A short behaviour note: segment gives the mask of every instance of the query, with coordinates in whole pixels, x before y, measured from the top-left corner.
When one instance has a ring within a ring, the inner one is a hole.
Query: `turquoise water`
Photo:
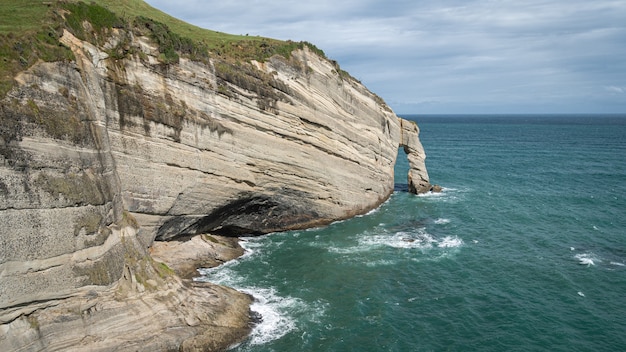
[[[578,116],[515,116],[445,116],[433,117],[409,116],[419,122],[431,181],[444,187],[443,193],[418,197],[404,192],[408,165],[401,150],[396,171],[397,190],[388,202],[370,214],[317,229],[281,233],[243,240],[247,255],[220,267],[204,271],[204,279],[250,292],[258,299],[252,308],[263,317],[248,341],[233,349],[237,351],[615,351],[626,350],[626,117]]]

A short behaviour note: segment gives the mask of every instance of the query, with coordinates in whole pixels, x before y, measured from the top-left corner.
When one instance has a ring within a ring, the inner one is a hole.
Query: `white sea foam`
[[[208,268],[203,268],[197,269],[201,276],[193,279],[196,281],[208,282],[237,288],[244,278],[236,274],[236,269],[233,269],[243,261],[248,259],[253,255],[257,255],[261,252],[261,248],[265,245],[261,242],[260,242],[258,237],[241,237],[239,243],[244,250],[244,254],[238,258],[226,262],[216,267]]]
[[[238,273],[236,267],[248,256],[260,254],[265,245],[258,237],[242,238],[241,244],[247,254],[235,260],[224,263],[220,267],[200,269],[201,277],[193,279],[199,281],[206,281],[231,287],[252,296],[254,300],[250,307],[251,311],[255,312],[260,319],[253,328],[248,340],[244,344],[251,345],[261,345],[280,338],[297,329],[297,321],[304,319],[310,322],[320,322],[327,305],[319,302],[308,304],[300,299],[288,296],[280,296],[274,288],[263,288],[246,286],[247,277]]]
[[[446,196],[445,190],[446,191],[448,189],[444,189],[440,192],[430,192],[418,194],[417,196],[423,198],[440,198]]]
[[[434,221],[435,224],[446,224],[450,223],[450,219],[444,218],[439,218]]]
[[[362,217],[371,215],[376,213],[379,212],[380,209],[382,205],[381,203],[381,206],[375,208],[371,210],[364,214],[357,215],[356,217]],[[387,199],[387,201],[385,203],[389,201]]]
[[[343,223],[347,220],[343,219],[345,220],[339,220],[331,222],[328,226],[331,226]],[[306,229],[312,231],[317,230],[318,230],[322,227],[313,227],[313,228]]]
[[[328,305],[321,302],[316,302],[309,304],[298,298],[290,297],[283,297],[278,294],[274,288],[245,288],[240,291],[242,291],[253,296],[255,300],[250,308],[260,316],[260,321],[256,324],[251,333],[247,343],[250,345],[259,345],[267,343],[280,338],[293,331],[298,329],[297,321],[304,320],[315,323],[320,323]]]
[[[409,232],[407,231],[400,231],[393,234],[386,233],[374,235],[364,236],[359,239],[359,245],[355,247],[346,250],[346,252],[355,251],[368,251],[376,248],[389,247],[404,249],[427,249],[435,247],[444,248],[460,247],[464,242],[456,236],[448,236],[439,239],[434,237],[423,229],[418,230]]]
[[[600,260],[593,255],[593,253],[583,253],[575,255],[575,257],[579,262],[579,264],[584,265],[590,266],[595,265],[595,262],[599,262]]]
[[[296,328],[295,320],[287,313],[291,309],[296,309],[304,304],[300,300],[290,297],[281,297],[271,288],[247,288],[240,290],[253,296],[254,301],[249,309],[259,314],[261,321],[257,323],[250,335],[249,345],[260,345],[280,338]]]
[[[447,236],[445,237],[436,244],[441,248],[451,248],[460,247],[463,243],[462,239],[459,238],[455,236]]]
[[[445,201],[458,199],[458,195],[469,191],[469,189],[465,189],[459,190],[461,189],[443,187],[441,192],[429,192],[416,195],[422,198]]]
[[[339,247],[331,246],[326,248],[329,252],[333,253],[342,254],[349,254],[367,251],[370,250],[366,247],[362,246],[341,247]]]
[[[259,250],[257,249],[259,249],[264,246],[264,243],[260,242],[260,238],[258,237],[241,237],[239,243],[240,246],[245,250],[244,255],[239,258],[240,259],[244,258],[253,254]]]
[[[390,260],[380,259],[381,260],[370,261],[365,263],[366,266],[369,267],[387,266],[394,265],[398,262],[394,260]]]
[[[318,322],[325,312],[326,306],[322,304],[308,305],[300,299],[288,296],[284,297],[279,295],[274,288],[242,287],[245,283],[245,278],[237,275],[236,271],[226,267],[221,267],[217,270],[213,269],[203,269],[203,276],[197,281],[207,281],[232,287],[255,298],[249,309],[258,316],[259,320],[252,330],[246,344],[253,345],[261,345],[280,338],[297,329],[298,316],[305,316],[309,321]]]
[[[437,242],[432,236],[424,231],[418,231],[414,233],[401,231],[390,236],[388,235],[371,236],[364,239],[365,243],[370,243],[374,245],[387,246],[398,248],[412,249],[413,248],[429,248],[433,246],[433,244]]]
[[[622,267],[626,265],[624,263],[611,261],[610,264],[613,265],[618,266],[622,266]]]
[[[235,261],[230,261],[225,263],[218,267],[212,268],[204,268],[198,270],[201,276],[193,279],[196,281],[209,282],[221,285],[229,286],[235,288],[244,280],[241,276],[237,275],[236,270],[233,269],[233,267],[239,264]]]

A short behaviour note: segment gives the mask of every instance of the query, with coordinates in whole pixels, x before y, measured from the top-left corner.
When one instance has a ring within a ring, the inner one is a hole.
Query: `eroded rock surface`
[[[209,268],[218,266],[226,262],[237,258],[244,254],[244,250],[239,244],[237,238],[220,236],[214,235],[202,234],[186,238],[179,238],[169,241],[155,241],[150,248],[150,255],[157,261],[164,263],[175,271],[180,277],[189,279],[198,276],[197,268]]]
[[[158,51],[149,39],[113,28],[110,39],[101,48],[65,32],[61,40],[75,54],[75,62],[38,63],[16,77],[17,86],[0,101],[0,350],[111,350],[128,349],[172,350],[219,349],[241,338],[247,331],[249,297],[223,287],[187,285],[151,258],[147,250],[155,240],[171,240],[206,233],[231,236],[246,233],[265,233],[325,224],[369,211],[388,198],[394,188],[393,169],[399,145],[406,147],[411,165],[409,182],[417,193],[429,188],[417,126],[399,119],[377,96],[339,70],[336,64],[306,49],[293,51],[290,59],[275,56],[263,63],[197,62],[182,58],[178,64],[163,64],[157,60]],[[122,41],[137,54],[111,59],[107,52]]]
[[[402,119],[400,119],[401,133],[400,145],[404,150],[407,155],[410,169],[407,177],[409,192],[416,194],[430,192],[433,188],[430,183],[428,173],[425,164],[425,160],[426,156],[422,145],[419,139],[419,128],[415,122]]]

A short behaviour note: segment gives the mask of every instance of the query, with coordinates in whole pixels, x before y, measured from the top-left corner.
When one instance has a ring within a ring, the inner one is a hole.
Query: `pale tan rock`
[[[179,238],[169,241],[155,241],[150,248],[150,255],[157,261],[164,263],[175,271],[181,278],[190,278],[198,276],[197,268],[207,268],[214,267],[239,257],[244,254],[244,250],[239,244],[237,238],[219,236],[206,234],[202,234],[186,238]]]
[[[65,32],[60,41],[74,52],[75,62],[38,63],[16,76],[16,86],[0,103],[0,351],[111,350],[146,348],[150,350],[211,349],[239,340],[248,328],[247,296],[219,287],[200,288],[186,285],[175,277],[165,278],[146,250],[156,240],[172,240],[205,233],[228,235],[265,233],[325,224],[369,211],[388,198],[394,187],[394,166],[399,146],[405,146],[411,166],[409,182],[419,193],[429,186],[417,126],[398,118],[383,101],[332,63],[306,48],[294,51],[290,60],[275,56],[263,63],[254,62],[228,68],[230,64],[215,59],[208,64],[181,59],[179,64],[161,65],[155,57],[158,53],[150,40],[115,29],[103,48],[84,42]],[[123,38],[130,38],[130,46],[143,54],[115,60],[105,52]]]
[[[424,193],[430,191],[432,187],[429,181],[429,178],[425,164],[425,160],[426,156],[422,145],[419,139],[419,128],[415,122],[402,119],[400,119],[401,131],[401,139],[400,144],[404,149],[409,163],[408,184],[410,193]]]

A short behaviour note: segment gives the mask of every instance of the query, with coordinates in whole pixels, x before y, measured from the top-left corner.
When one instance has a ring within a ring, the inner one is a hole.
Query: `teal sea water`
[[[385,204],[369,214],[321,228],[243,239],[247,255],[220,267],[203,271],[203,280],[224,284],[255,295],[253,309],[263,318],[247,341],[232,350],[238,351],[626,351],[626,116],[531,116],[515,115],[511,116],[404,116],[419,122],[431,181],[444,187],[443,193],[419,196],[406,193],[407,158],[400,149],[396,173],[397,190]]]

